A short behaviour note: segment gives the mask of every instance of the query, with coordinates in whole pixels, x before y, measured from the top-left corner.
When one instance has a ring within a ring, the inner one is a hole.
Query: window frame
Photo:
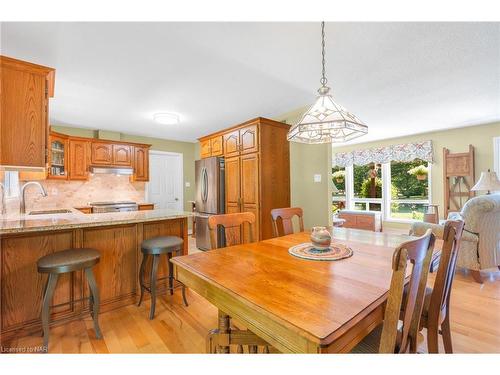
[[[417,222],[420,220],[410,219],[404,219],[392,217],[391,212],[391,203],[430,204],[432,201],[432,163],[427,162],[428,174],[427,180],[428,182],[428,196],[426,200],[393,200],[390,193],[391,191],[391,162],[381,163],[382,167],[381,173],[382,185],[382,198],[354,198],[354,165],[352,165],[345,167],[345,206],[347,210],[355,210],[355,203],[365,203],[365,211],[369,211],[367,203],[381,203],[381,211],[372,211],[375,212],[380,212],[382,220],[387,222],[404,223],[410,223]]]

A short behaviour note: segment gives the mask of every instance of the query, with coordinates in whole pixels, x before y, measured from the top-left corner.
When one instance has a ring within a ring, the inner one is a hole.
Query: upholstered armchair
[[[460,213],[450,213],[447,219],[455,219],[460,218],[465,221],[465,228],[462,238],[457,260],[457,266],[465,268],[470,270],[473,277],[479,283],[483,282],[480,271],[500,267],[500,194],[494,194],[474,197],[466,202]],[[427,229],[430,227],[437,238],[442,238],[444,225],[437,224],[421,223],[413,223],[409,234],[419,236],[424,234]]]

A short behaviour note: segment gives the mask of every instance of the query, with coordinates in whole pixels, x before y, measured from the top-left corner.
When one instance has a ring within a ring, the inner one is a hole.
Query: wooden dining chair
[[[464,227],[464,221],[459,220],[457,221],[446,221],[443,233],[443,244],[441,253],[439,266],[433,288],[427,287],[425,293],[424,304],[420,324],[420,329],[427,328],[427,344],[429,353],[438,353],[438,339],[439,329],[441,329],[445,352],[448,353],[453,353],[451,336],[450,321],[450,302],[451,290],[456,267],[457,256]],[[416,336],[412,339],[416,340]],[[416,342],[412,345],[416,346]]]
[[[393,272],[385,312],[383,324],[379,325],[352,350],[353,353],[405,353],[409,349],[412,353],[416,352],[416,342],[413,338],[418,334],[420,319],[422,313],[426,284],[435,241],[435,237],[430,229],[420,238],[400,244],[393,254],[392,265]],[[409,279],[407,296],[403,299],[408,261],[413,265]],[[400,315],[402,304],[404,312],[402,318],[402,325],[399,326]]]
[[[226,246],[231,246],[246,243],[254,242],[254,227],[256,219],[254,214],[250,212],[244,212],[240,213],[235,213],[209,216],[208,225],[210,233],[211,248],[215,250],[218,246],[217,241],[217,230],[219,225],[224,226],[225,234]],[[248,224],[248,230],[244,230],[245,223]]]
[[[273,223],[273,230],[275,237],[278,237],[294,233],[292,221],[293,217],[297,216],[299,220],[299,227],[301,232],[305,231],[304,230],[303,217],[303,210],[298,207],[293,207],[289,208],[279,208],[271,210],[271,214]]]

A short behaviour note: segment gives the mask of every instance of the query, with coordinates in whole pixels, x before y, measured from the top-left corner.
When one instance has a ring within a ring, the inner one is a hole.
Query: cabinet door
[[[0,59],[1,99],[0,157],[0,165],[46,168],[46,146],[48,130],[47,116],[46,77],[23,69],[16,69],[6,66]]]
[[[132,164],[132,150],[131,146],[127,145],[114,144],[112,145],[113,159],[113,165],[127,166],[131,166]]]
[[[257,125],[252,125],[247,127],[240,129],[240,150],[242,154],[246,153],[250,153],[257,152],[259,148],[258,145],[258,130]]]
[[[228,133],[223,136],[223,146],[224,154],[226,157],[230,157],[239,155],[239,132],[240,131],[236,130],[235,131]]]
[[[108,143],[92,142],[91,147],[91,163],[97,165],[101,164],[102,165],[111,165],[113,161],[113,153],[112,144]]]
[[[256,222],[254,226],[254,231],[253,235],[254,241],[259,241],[259,232],[258,228],[259,220],[259,163],[258,154],[248,154],[240,157],[241,169],[241,198],[242,212],[252,212],[256,217]],[[248,240],[248,229],[245,228],[243,234],[245,240]],[[247,226],[243,227],[247,228]]]
[[[227,158],[225,161],[225,184],[226,206],[226,212],[229,213],[240,212],[240,157],[235,157],[233,158]]]
[[[149,149],[146,147],[139,147],[135,146],[134,149],[134,181],[149,181]]]
[[[200,144],[200,157],[202,158],[206,158],[211,156],[210,139],[206,139],[208,140],[201,141]]]
[[[69,180],[85,180],[88,178],[89,142],[80,140],[75,140],[69,139]]]
[[[49,137],[48,162],[48,179],[68,179],[68,141],[67,137],[62,137],[54,134],[50,134]]]
[[[223,141],[222,136],[218,136],[210,139],[210,144],[211,156],[219,156],[223,155]]]

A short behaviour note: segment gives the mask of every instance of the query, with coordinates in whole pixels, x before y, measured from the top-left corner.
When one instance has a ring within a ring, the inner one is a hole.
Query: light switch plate
[[[190,182],[185,182],[185,187],[190,187]]]
[[[322,176],[321,174],[315,174],[314,177],[314,182],[317,183],[321,182]]]

